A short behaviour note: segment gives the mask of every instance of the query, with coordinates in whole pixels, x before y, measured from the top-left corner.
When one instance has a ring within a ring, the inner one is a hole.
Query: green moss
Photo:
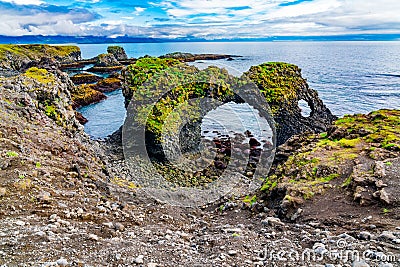
[[[256,195],[252,196],[253,197],[247,195],[243,200],[243,202],[248,204],[251,205],[255,204],[257,201],[257,197]]]
[[[7,151],[6,154],[7,157],[18,157],[18,153],[14,151]]]
[[[349,139],[351,140],[347,139],[344,138],[338,141],[340,146],[344,148],[352,148],[357,147],[355,146],[361,142],[362,141],[358,138],[354,139]]]
[[[36,67],[31,67],[26,71],[24,75],[27,77],[34,79],[40,82],[41,83],[46,84],[51,83],[55,83],[55,79],[54,75],[50,73],[46,70],[44,69],[40,69]]]
[[[37,60],[43,57],[48,57],[61,58],[66,57],[74,53],[80,53],[80,48],[77,46],[65,46],[67,45],[59,46],[55,46],[39,44],[22,45],[4,44],[0,44],[0,60],[4,59],[7,52],[8,53],[15,54],[21,56],[25,56],[33,60]]]
[[[212,97],[223,102],[227,99],[232,98],[234,94],[231,88],[238,88],[240,80],[228,74],[227,70],[211,67],[201,71],[194,67],[186,65],[177,65],[181,63],[176,60],[167,58],[163,59],[157,58],[141,58],[133,65],[129,66],[125,74],[126,79],[129,85],[129,91],[124,93],[128,98],[131,97],[139,104],[134,106],[137,108],[137,121],[143,125],[145,124],[147,130],[159,136],[163,133],[176,132],[181,122],[182,117],[189,118],[192,122],[200,118],[201,111],[200,106],[188,103],[188,99],[199,99],[207,97]],[[155,99],[159,97],[153,108],[153,103],[146,104],[149,98]],[[165,90],[165,88],[170,88],[170,90]],[[169,123],[165,123],[167,119]]]
[[[352,180],[351,176],[347,178],[346,179],[342,184],[342,187],[347,187],[351,184]]]
[[[278,112],[280,106],[285,105],[292,105],[298,98],[298,94],[304,86],[306,82],[301,76],[301,70],[296,65],[279,62],[268,62],[270,63],[265,63],[258,66],[252,66],[249,71],[245,73],[259,88],[265,97],[270,106],[272,111],[274,114]]]

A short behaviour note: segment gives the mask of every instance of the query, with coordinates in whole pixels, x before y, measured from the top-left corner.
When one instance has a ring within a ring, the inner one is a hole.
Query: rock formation
[[[284,216],[290,218],[309,200],[326,194],[332,195],[333,190],[335,196],[349,199],[365,206],[380,204],[381,205],[398,206],[400,202],[399,187],[400,177],[398,172],[400,165],[400,111],[392,110],[380,110],[366,115],[349,115],[339,119],[327,129],[327,133],[317,134],[305,134],[292,137],[283,145],[278,147],[275,159],[275,164],[266,180],[262,190],[266,192],[266,197],[269,207],[275,208]]]
[[[258,66],[251,67],[249,71],[245,73],[259,88],[266,98],[270,106],[276,124],[277,132],[277,146],[285,143],[291,136],[306,132],[324,132],[327,128],[336,118],[324,104],[318,96],[317,92],[309,87],[306,81],[301,75],[301,70],[296,66],[291,64],[279,63],[265,63]],[[311,113],[309,117],[304,117],[298,105],[301,100],[306,101],[311,109]]]
[[[109,46],[107,49],[107,53],[114,55],[114,56],[118,61],[123,60],[129,59],[123,47],[117,46]]]
[[[0,47],[0,70],[17,71],[24,69],[31,66],[37,66],[42,58],[50,58],[55,60],[59,63],[71,63],[76,61],[80,59],[81,55],[80,48],[76,46],[62,46],[40,45],[6,45],[2,44]]]

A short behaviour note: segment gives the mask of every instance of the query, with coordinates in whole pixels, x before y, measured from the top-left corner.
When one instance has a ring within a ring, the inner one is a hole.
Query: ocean
[[[243,56],[232,61],[222,60],[196,62],[197,66],[202,67],[209,64],[225,67],[236,75],[246,71],[252,66],[271,61],[278,61],[291,63],[299,66],[302,70],[303,77],[307,79],[310,87],[318,91],[320,97],[335,115],[341,116],[345,114],[366,113],[382,108],[400,109],[400,42],[366,42],[359,41],[355,42],[223,42],[189,43],[140,43],[118,44],[124,48],[129,57],[138,57],[146,55],[157,56],[172,52],[177,52],[227,54]],[[79,109],[89,121],[85,126],[85,131],[94,138],[103,138],[117,130],[124,123],[125,113],[121,91],[117,91],[109,94],[109,98],[103,102]],[[109,44],[79,44],[83,58],[90,58],[105,52]]]

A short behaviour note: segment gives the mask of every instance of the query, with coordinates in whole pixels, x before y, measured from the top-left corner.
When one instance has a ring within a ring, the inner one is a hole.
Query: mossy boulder
[[[100,91],[101,92],[111,92],[121,88],[122,87],[122,83],[120,79],[111,77],[112,78],[106,78],[99,81],[96,85],[96,90]]]
[[[107,53],[114,55],[114,56],[118,61],[120,60],[124,60],[128,59],[128,57],[123,47],[119,46],[109,46],[107,49]]]
[[[8,45],[2,44],[0,47],[0,68],[8,70],[19,70],[23,69],[26,65],[32,62],[39,62],[43,58],[51,58],[61,63],[68,63],[76,61],[80,59],[81,55],[80,48],[76,46],[66,46],[44,45],[38,45],[34,44],[30,45]]]
[[[71,79],[74,83],[78,85],[81,84],[88,84],[97,82],[103,79],[101,77],[94,74],[88,73],[80,73],[71,77]]]
[[[307,200],[313,200],[315,196],[325,194],[331,190],[336,190],[337,194],[350,195],[352,200],[363,205],[370,205],[378,203],[382,205],[393,205],[398,206],[400,202],[400,177],[396,171],[400,166],[400,110],[379,110],[366,115],[347,115],[334,122],[328,129],[327,133],[296,136],[292,137],[283,145],[277,149],[274,165],[261,190],[265,192],[265,197],[271,208],[277,209],[280,215],[290,218]]]
[[[239,56],[220,54],[195,54],[180,52],[172,52],[174,53],[169,53],[159,57],[162,58],[170,58],[178,60],[184,62],[192,62],[198,60],[211,60],[228,59],[233,60],[233,57],[239,57]]]
[[[73,108],[77,108],[91,104],[100,102],[101,101],[107,98],[103,93],[96,90],[96,85],[94,84],[80,84],[82,85],[75,86],[73,90],[71,91],[71,95],[73,103]]]
[[[292,136],[298,134],[305,132],[324,132],[327,128],[336,118],[324,104],[319,97],[317,92],[309,87],[306,81],[301,75],[301,69],[295,65],[279,62],[269,62],[257,66],[253,66],[245,74],[257,85],[269,104],[276,123],[277,131],[277,145],[281,145]],[[311,110],[310,117],[304,117],[299,106],[301,100],[307,102]]]
[[[95,67],[110,67],[117,66],[121,65],[118,61],[113,54],[109,53],[105,53],[107,54],[101,54],[97,56],[96,60]]]

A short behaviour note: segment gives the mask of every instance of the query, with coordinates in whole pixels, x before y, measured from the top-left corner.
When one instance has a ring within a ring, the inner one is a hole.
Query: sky
[[[214,39],[261,38],[273,36],[317,36],[359,34],[400,34],[400,0],[239,0],[133,0],[129,1],[113,0],[0,0],[0,35],[13,36],[35,35],[100,36],[116,37],[121,36],[161,38],[195,38]]]

